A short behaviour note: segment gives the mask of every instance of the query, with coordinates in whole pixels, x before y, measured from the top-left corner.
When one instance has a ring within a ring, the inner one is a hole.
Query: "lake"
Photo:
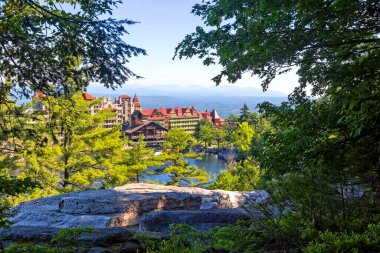
[[[200,168],[205,168],[205,169],[212,177],[211,182],[215,180],[215,178],[220,172],[221,171],[226,169],[225,161],[221,159],[218,159],[218,157],[216,154],[206,153],[202,155],[202,159],[185,158],[189,163],[190,165],[194,165],[199,167]],[[171,179],[168,175],[164,174],[160,175],[150,175],[142,174],[140,178],[141,178],[141,181],[146,182],[152,181],[160,183],[166,183],[171,181]],[[148,168],[147,172],[152,171],[153,171],[158,168],[156,167],[151,167],[153,168]]]

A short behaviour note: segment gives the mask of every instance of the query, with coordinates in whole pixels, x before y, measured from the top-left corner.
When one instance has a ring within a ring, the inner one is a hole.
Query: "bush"
[[[353,232],[349,233],[345,231],[343,232],[334,232],[328,231],[320,232],[319,237],[313,242],[308,245],[304,250],[304,252],[309,253],[317,253],[334,252],[338,253],[343,252],[361,253],[380,252],[380,223],[369,225],[367,229],[362,233],[357,233]]]

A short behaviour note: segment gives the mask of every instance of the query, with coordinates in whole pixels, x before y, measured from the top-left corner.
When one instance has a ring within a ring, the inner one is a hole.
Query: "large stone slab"
[[[174,210],[185,210],[189,211],[238,208],[243,206],[247,203],[258,203],[265,202],[270,196],[264,191],[242,192],[233,191],[209,190],[200,188],[184,187],[166,186],[151,184],[128,184],[124,186],[105,190],[95,190],[69,193],[46,198],[38,199],[22,203],[11,210],[13,215],[10,219],[14,226],[23,226],[68,228],[85,226],[89,226],[98,228],[115,227],[134,226],[139,225],[141,217],[152,212]]]

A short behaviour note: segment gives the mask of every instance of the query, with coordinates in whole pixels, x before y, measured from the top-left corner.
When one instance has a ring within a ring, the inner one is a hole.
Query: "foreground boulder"
[[[198,211],[200,215],[204,215],[198,210],[209,210],[216,209],[223,210],[240,208],[247,202],[264,202],[270,196],[264,191],[243,192],[216,190],[208,190],[199,188],[166,186],[150,184],[128,184],[124,186],[105,190],[95,190],[69,193],[46,198],[42,198],[22,203],[10,211],[14,215],[10,219],[14,226],[69,228],[88,226],[98,228],[117,227],[138,226],[143,217],[153,212],[185,210],[186,211]],[[183,214],[173,212],[171,216],[180,216]],[[221,223],[218,220],[214,223]],[[227,224],[231,222],[224,222]]]
[[[14,208],[9,212],[13,215],[10,219],[12,226],[8,229],[0,229],[0,240],[5,247],[14,242],[31,242],[47,246],[49,242],[62,228],[89,227],[95,228],[94,232],[81,235],[78,239],[79,243],[85,247],[87,252],[138,252],[142,245],[134,239],[134,234],[139,231],[144,231],[158,235],[158,240],[169,232],[169,225],[173,223],[187,224],[206,231],[215,226],[225,226],[243,219],[262,218],[263,214],[258,210],[254,208],[247,212],[242,207],[248,203],[252,208],[258,203],[266,203],[270,195],[264,191],[241,192],[218,190],[208,190],[200,188],[166,186],[151,184],[129,184],[112,189],[76,192],[38,199],[22,203]]]

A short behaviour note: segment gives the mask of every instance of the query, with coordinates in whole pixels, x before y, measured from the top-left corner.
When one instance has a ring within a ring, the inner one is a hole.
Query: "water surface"
[[[225,161],[217,158],[219,157],[216,154],[206,153],[202,155],[202,159],[186,158],[185,158],[189,163],[190,165],[194,165],[200,168],[204,168],[212,177],[211,182],[215,180],[215,178],[220,172],[221,171],[226,169]],[[166,174],[156,175],[149,175],[143,174],[140,179],[144,182],[148,182],[152,181],[160,183],[166,183],[171,181],[171,180],[170,176]],[[149,172],[156,170],[158,168],[162,168],[165,166],[162,166],[158,167],[152,167],[147,170]]]

